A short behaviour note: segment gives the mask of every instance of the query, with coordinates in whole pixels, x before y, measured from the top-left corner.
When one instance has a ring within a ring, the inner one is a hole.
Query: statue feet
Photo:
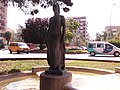
[[[51,68],[51,67],[47,70],[45,70],[45,74],[58,75],[63,75],[68,71],[60,67],[55,68]]]

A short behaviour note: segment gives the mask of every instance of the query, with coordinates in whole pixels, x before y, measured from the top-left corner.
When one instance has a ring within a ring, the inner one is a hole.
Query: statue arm
[[[62,33],[62,37],[64,40],[65,36],[66,28],[65,19],[63,15],[62,17],[62,30],[63,28]]]
[[[51,17],[49,21],[48,32],[49,32],[51,25]]]
[[[46,39],[46,43],[48,41],[48,37],[49,31],[51,27],[51,18],[50,18],[48,27]]]

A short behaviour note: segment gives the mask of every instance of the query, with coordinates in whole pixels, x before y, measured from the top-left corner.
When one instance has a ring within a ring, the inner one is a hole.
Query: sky
[[[90,36],[92,39],[95,38],[96,33],[98,32],[102,33],[100,32],[104,31],[106,26],[110,26],[110,24],[116,26],[120,26],[120,0],[70,0],[73,2],[73,6],[71,8],[70,6],[70,11],[68,12],[67,13],[62,11],[62,6],[61,8],[61,12],[60,14],[65,16],[66,17],[79,17],[86,16],[86,18],[88,22],[88,32]],[[19,24],[23,26],[24,26],[25,20],[29,19],[27,18],[33,18],[31,17],[37,18],[35,17],[44,18],[49,18],[53,16],[53,12],[51,7],[50,7],[46,9],[41,8],[40,6],[35,7],[33,8],[37,8],[39,9],[39,13],[38,14],[33,16],[31,15],[26,15],[21,11],[17,8],[15,8],[11,6],[9,6],[8,9],[8,15],[7,26],[12,29],[15,30],[17,29]]]

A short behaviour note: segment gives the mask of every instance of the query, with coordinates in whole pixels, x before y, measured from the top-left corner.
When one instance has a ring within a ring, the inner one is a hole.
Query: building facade
[[[88,23],[85,16],[83,17],[74,17],[73,19],[80,23],[80,25],[78,29],[77,30],[77,34],[81,34],[83,38],[87,40],[89,35],[87,29],[88,31]]]
[[[0,3],[0,43],[3,43],[4,41],[4,33],[6,32],[7,24],[7,6],[4,6],[4,4]]]
[[[80,41],[79,41],[80,42],[80,45],[84,44],[83,45],[85,44],[85,42],[87,42],[89,40],[89,33],[88,33],[88,23],[86,17],[84,16],[83,17],[74,17],[73,19],[80,23],[80,25],[76,31],[76,33],[79,38],[78,38]],[[83,43],[84,42],[84,43]]]
[[[106,25],[105,30],[107,33],[107,40],[112,39],[114,37],[118,37],[120,40],[120,26],[107,26]]]

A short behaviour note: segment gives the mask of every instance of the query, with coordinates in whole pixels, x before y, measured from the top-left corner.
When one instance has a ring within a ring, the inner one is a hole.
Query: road
[[[3,50],[5,51],[0,50],[0,60],[4,60],[19,59],[46,59],[47,58],[47,54],[45,53],[30,53],[28,54],[24,53],[18,54],[16,53],[10,54],[8,50]],[[120,62],[120,57],[115,57],[112,55],[105,55],[107,56],[103,55],[98,55],[94,57],[92,57],[88,54],[65,54],[66,61],[67,60],[89,60],[93,61],[91,60],[98,61],[115,61]]]

